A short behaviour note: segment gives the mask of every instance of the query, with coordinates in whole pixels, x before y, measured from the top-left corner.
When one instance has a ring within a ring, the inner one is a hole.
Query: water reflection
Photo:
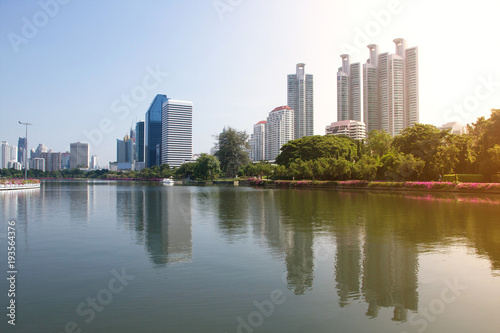
[[[192,192],[187,188],[180,187],[144,186],[137,186],[133,188],[127,187],[116,191],[116,208],[120,223],[124,223],[136,231],[138,242],[144,243],[152,263],[159,267],[165,266],[169,263],[190,262],[192,258]]]
[[[393,321],[407,321],[408,311],[418,311],[418,254],[423,251],[448,245],[463,237],[478,253],[488,256],[494,269],[498,270],[500,255],[500,226],[491,219],[497,214],[498,197],[476,197],[441,194],[436,195],[350,192],[287,190],[269,191],[261,190],[250,193],[243,191],[235,195],[234,190],[223,192],[216,190],[217,194],[209,200],[202,201],[204,205],[212,205],[219,208],[218,216],[221,234],[243,234],[250,223],[254,235],[266,244],[274,257],[285,262],[287,287],[297,295],[303,295],[313,288],[315,265],[320,265],[315,257],[315,239],[317,235],[332,235],[335,240],[335,284],[341,308],[361,299],[367,304],[366,316],[377,317],[381,308],[393,308]]]

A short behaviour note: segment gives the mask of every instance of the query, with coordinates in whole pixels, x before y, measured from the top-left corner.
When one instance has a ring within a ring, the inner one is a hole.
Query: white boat
[[[164,178],[162,181],[163,185],[173,185],[174,183],[174,181],[172,177],[168,178]]]

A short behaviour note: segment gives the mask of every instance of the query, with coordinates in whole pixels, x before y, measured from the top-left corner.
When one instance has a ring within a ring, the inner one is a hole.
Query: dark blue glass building
[[[144,137],[145,139],[144,132],[145,125],[144,121],[140,121],[136,123],[136,128],[135,132],[136,138],[136,155],[135,160],[138,162],[144,162]]]
[[[145,161],[146,167],[149,167],[161,164],[161,158],[160,154],[161,150],[162,132],[162,105],[167,100],[167,96],[165,95],[158,94],[154,99],[146,113],[145,126]]]

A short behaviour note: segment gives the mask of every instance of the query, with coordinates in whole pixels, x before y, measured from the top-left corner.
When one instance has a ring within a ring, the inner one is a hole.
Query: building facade
[[[143,162],[145,161],[144,156],[144,151],[145,127],[145,123],[144,121],[140,121],[136,123],[136,128],[135,133],[136,137],[135,139],[136,151],[136,155],[135,160],[138,162]]]
[[[358,140],[363,140],[366,136],[366,130],[364,122],[352,120],[344,120],[342,121],[334,122],[327,126],[326,127],[326,135],[345,135],[349,137]]]
[[[27,156],[26,152],[27,148],[27,142],[26,138],[20,137],[19,136],[18,143],[18,154],[17,161],[21,163],[21,164],[23,168],[26,164],[26,160]]]
[[[378,46],[374,44],[368,45],[370,55],[367,63],[363,65],[363,119],[369,132],[373,130],[383,130],[393,136],[399,134],[402,130],[419,122],[419,89],[418,66],[418,47],[407,48],[405,39],[398,38],[393,41],[396,47],[396,54],[385,53],[379,54]]]
[[[266,159],[265,151],[266,147],[266,127],[267,121],[261,121],[254,125],[253,129],[253,133],[250,140],[251,152],[251,157],[253,161],[260,161]]]
[[[18,151],[17,146],[13,146],[9,145],[7,141],[4,141],[0,142],[0,169],[9,168],[9,162],[17,162],[18,155]]]
[[[161,163],[170,165],[170,167],[179,166],[186,161],[191,160],[193,156],[192,147],[192,140],[193,136],[192,129],[193,103],[189,101],[183,101],[179,100],[167,99],[164,103],[162,108],[161,157]]]
[[[88,169],[89,165],[89,143],[84,143],[79,142],[75,143],[70,143],[70,169],[81,168]]]
[[[121,140],[117,139],[117,162],[120,163],[132,163],[134,160],[134,153],[133,155],[134,150],[133,139],[132,139],[127,135],[126,134],[123,140]]]
[[[294,118],[295,112],[290,106],[282,106],[276,108],[269,113],[266,124],[265,132],[266,136],[265,151],[265,159],[271,161],[276,159],[280,152],[281,147],[295,137],[294,132]]]
[[[90,169],[96,170],[96,168],[97,170],[99,166],[98,163],[98,156],[96,155],[92,155],[90,165]]]
[[[162,107],[167,99],[166,95],[157,94],[145,115],[144,140],[144,150],[146,167],[149,167],[161,164],[161,149],[160,149],[162,141]]]
[[[361,121],[361,69],[359,63],[350,64],[349,55],[345,54],[341,55],[342,61],[342,67],[340,67],[337,73],[337,121],[352,120]]]
[[[314,134],[314,113],[313,90],[313,74],[305,74],[305,64],[300,63],[296,65],[296,74],[288,74],[288,87],[287,92],[288,96],[287,101],[289,107],[294,110],[294,138],[297,139],[306,136],[310,136]]]

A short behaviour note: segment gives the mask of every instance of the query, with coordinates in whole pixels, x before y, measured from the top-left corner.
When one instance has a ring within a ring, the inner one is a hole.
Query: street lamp
[[[29,123],[24,123],[18,120],[19,124],[24,125],[26,126],[25,151],[25,175],[24,179],[26,180],[27,179],[27,175],[28,163],[27,157],[28,139],[28,126],[33,124]]]

